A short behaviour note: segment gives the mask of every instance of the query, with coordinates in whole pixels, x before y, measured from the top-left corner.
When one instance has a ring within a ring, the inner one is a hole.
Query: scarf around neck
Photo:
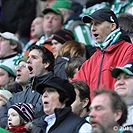
[[[121,34],[120,28],[117,28],[117,29],[110,33],[106,38],[103,43],[100,44],[96,42],[95,45],[95,47],[99,47],[101,50],[105,50],[106,48],[110,46],[115,42],[117,42],[120,37],[122,33]]]

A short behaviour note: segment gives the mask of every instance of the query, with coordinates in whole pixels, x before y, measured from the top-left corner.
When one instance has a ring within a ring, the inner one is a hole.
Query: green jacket
[[[11,133],[3,128],[0,128],[0,133]]]

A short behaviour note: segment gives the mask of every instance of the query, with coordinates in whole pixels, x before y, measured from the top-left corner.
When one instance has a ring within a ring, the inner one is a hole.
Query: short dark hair
[[[133,15],[132,15],[128,13],[122,13],[118,16],[118,20],[120,28],[121,28],[128,34],[129,34],[133,33]]]
[[[71,100],[70,99],[66,94],[66,93],[60,90],[57,90],[57,91],[59,94],[59,100],[61,103],[65,103],[66,107],[69,106],[70,106]]]
[[[68,79],[69,78],[73,78],[75,73],[74,69],[75,70],[77,67],[78,69],[79,70],[85,60],[84,58],[80,57],[72,57],[74,58],[70,58],[68,62],[66,62],[65,67],[66,68],[64,68]]]
[[[128,113],[127,108],[127,106],[123,99],[113,90],[101,88],[93,91],[94,93],[94,97],[99,95],[104,94],[108,95],[110,100],[110,106],[113,112],[118,111],[116,110],[121,110],[122,111],[122,115],[121,118],[116,122],[121,126],[126,122]]]
[[[49,71],[53,71],[54,67],[55,59],[52,52],[50,51],[46,48],[42,46],[40,46],[34,45],[30,47],[29,51],[32,51],[33,49],[37,49],[38,51],[42,53],[42,63],[47,63],[48,61],[49,65],[48,68],[45,68]]]
[[[79,96],[81,101],[85,99],[86,98],[90,99],[89,100],[89,101],[86,107],[87,111],[89,111],[90,103],[91,105],[90,94],[90,89],[86,82],[78,80],[74,81],[71,82],[71,83],[74,87],[76,89],[79,91]]]

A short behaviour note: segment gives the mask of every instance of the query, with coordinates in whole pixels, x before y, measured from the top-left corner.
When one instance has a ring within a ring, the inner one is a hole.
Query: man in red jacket
[[[117,18],[113,11],[109,9],[100,9],[88,16],[84,16],[83,18],[83,22],[86,23],[90,23],[92,27],[91,31],[95,38],[96,42],[95,41],[95,46],[97,50],[91,57],[90,59],[89,59],[85,62],[84,63],[81,68],[77,74],[73,79],[74,80],[81,80],[85,81],[89,85],[91,92],[91,99],[92,97],[92,90],[98,88],[102,86],[109,89],[113,89],[115,81],[116,80],[112,78],[110,73],[111,69],[112,68],[118,66],[122,66],[128,62],[133,61],[133,44],[131,44],[131,40],[130,40],[129,36],[127,36],[123,30],[119,28],[119,26]]]

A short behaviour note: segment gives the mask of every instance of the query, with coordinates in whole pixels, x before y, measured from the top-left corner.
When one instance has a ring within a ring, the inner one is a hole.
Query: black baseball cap
[[[117,18],[114,12],[111,10],[107,8],[102,8],[104,9],[100,9],[94,12],[90,15],[86,16],[83,16],[82,21],[85,23],[91,23],[91,20],[96,20],[101,22],[106,21],[107,21],[111,23],[116,23],[117,27],[119,26]]]

